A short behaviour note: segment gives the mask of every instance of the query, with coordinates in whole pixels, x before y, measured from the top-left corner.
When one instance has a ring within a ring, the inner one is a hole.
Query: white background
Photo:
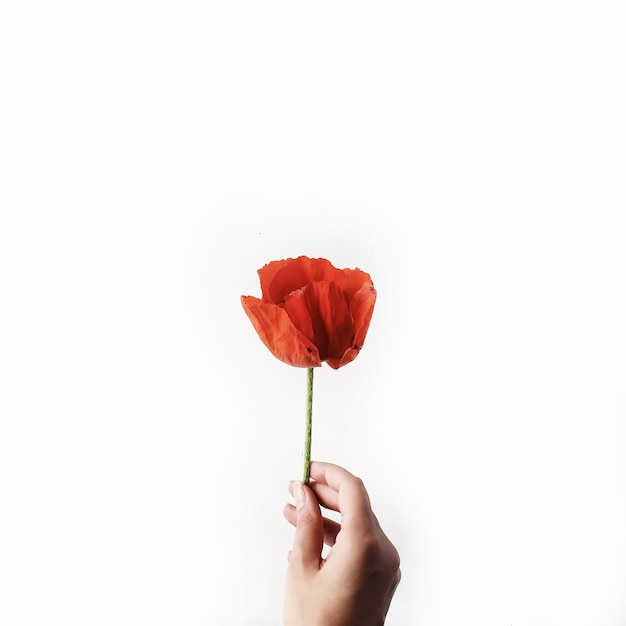
[[[258,340],[239,303],[240,294],[259,294],[256,270],[270,260],[302,254],[328,257],[337,267],[360,267],[372,275],[379,297],[365,347],[356,361],[336,372],[325,366],[316,372],[313,456],[343,465],[364,479],[381,524],[401,552],[403,577],[388,618],[389,626],[624,626],[626,620],[626,442],[625,15],[621,1],[230,2],[6,2],[0,11],[0,625],[279,626],[286,558],[294,534],[281,515],[289,479],[300,476],[306,372],[277,362]]]

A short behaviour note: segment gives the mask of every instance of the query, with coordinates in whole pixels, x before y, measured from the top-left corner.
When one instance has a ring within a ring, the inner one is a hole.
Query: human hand
[[[290,553],[287,574],[284,610],[284,626],[382,626],[400,577],[398,552],[381,529],[371,507],[368,495],[361,480],[337,465],[319,462],[311,462],[311,481],[308,486],[296,481],[290,483],[290,490],[296,505],[287,504],[284,509],[285,518],[296,527],[293,549]],[[320,505],[341,513],[341,524],[322,517]],[[326,558],[321,557],[324,542],[331,548]]]

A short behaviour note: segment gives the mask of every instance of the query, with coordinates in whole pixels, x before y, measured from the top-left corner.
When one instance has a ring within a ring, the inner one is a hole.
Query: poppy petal
[[[276,304],[282,304],[290,293],[304,287],[309,284],[324,281],[331,282],[340,277],[341,271],[334,268],[328,260],[322,258],[314,259],[302,256],[295,259],[291,259],[275,272],[266,272],[262,280],[266,281],[267,292],[270,301]]]
[[[329,366],[334,369],[338,369],[344,365],[349,363],[355,359],[359,355],[359,350],[353,347],[346,350],[341,358],[334,359],[330,359],[326,361]]]
[[[295,327],[299,330],[318,348],[320,359],[324,361],[331,359],[341,358],[347,349],[353,346],[353,339],[355,330],[351,310],[344,294],[334,282],[323,281],[310,283],[303,288],[293,292],[286,298],[284,307]]]
[[[341,358],[329,359],[326,362],[331,368],[336,369],[354,360],[358,355],[363,345],[369,326],[372,317],[376,296],[376,292],[373,287],[364,287],[354,295],[350,304],[351,311],[354,321],[355,330],[354,335],[353,345],[345,351]]]
[[[360,290],[366,287],[373,288],[373,284],[369,274],[357,268],[355,269],[344,269],[341,273],[341,277],[335,281],[341,290],[345,293],[349,300]]]
[[[259,276],[263,302],[273,302],[269,294],[269,288],[276,274],[287,265],[293,262],[293,259],[285,259],[283,260],[273,261],[267,264],[257,271],[258,276]],[[279,301],[274,303],[278,305]]]
[[[354,294],[350,304],[352,314],[354,321],[355,332],[354,339],[354,345],[360,350],[363,345],[370,323],[373,313],[376,297],[376,290],[372,287],[365,287]]]
[[[270,304],[264,303],[261,299],[250,296],[242,296],[241,301],[244,309],[260,338],[269,350],[280,360],[290,365],[298,367],[317,367],[321,365],[321,360],[317,347],[295,327],[286,311],[280,307]]]

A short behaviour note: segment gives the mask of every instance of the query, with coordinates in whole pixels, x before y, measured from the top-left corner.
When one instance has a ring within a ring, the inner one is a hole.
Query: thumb
[[[294,543],[290,558],[290,563],[309,569],[319,569],[324,538],[322,517],[319,504],[309,487],[298,481],[292,481],[291,486],[291,492],[294,498],[296,510],[296,527]]]

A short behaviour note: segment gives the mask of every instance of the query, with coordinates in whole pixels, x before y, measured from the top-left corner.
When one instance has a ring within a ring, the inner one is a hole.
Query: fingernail
[[[296,509],[301,509],[304,505],[306,500],[306,496],[303,487],[302,482],[298,481],[293,481],[293,495],[295,502]]]

